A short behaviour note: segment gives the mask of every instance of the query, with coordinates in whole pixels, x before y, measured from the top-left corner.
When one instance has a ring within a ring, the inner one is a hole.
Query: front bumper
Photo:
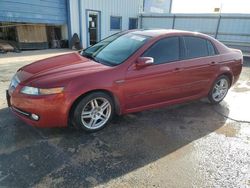
[[[6,97],[8,105],[13,113],[28,124],[33,126],[40,127],[66,127],[68,123],[68,109],[67,101],[64,94],[53,95],[39,96],[31,96],[19,93],[14,91],[11,95],[7,90],[6,92]],[[36,114],[39,118],[33,118]]]

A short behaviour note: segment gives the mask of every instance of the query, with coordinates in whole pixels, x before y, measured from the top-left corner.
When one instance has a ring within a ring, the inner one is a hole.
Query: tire
[[[73,113],[72,122],[72,123],[75,127],[80,128],[88,132],[96,132],[102,129],[110,122],[114,115],[115,109],[114,103],[112,98],[107,94],[103,92],[96,92],[88,95],[83,98],[77,105]]]
[[[215,81],[208,95],[208,98],[211,104],[217,104],[221,102],[225,97],[230,87],[230,81],[228,77],[224,75],[220,76],[215,80]]]

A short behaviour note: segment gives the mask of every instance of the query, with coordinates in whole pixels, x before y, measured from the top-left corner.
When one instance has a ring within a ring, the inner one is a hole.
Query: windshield
[[[134,53],[144,44],[145,44],[149,37],[140,35],[137,35],[132,33],[128,33],[126,34],[120,34],[112,35],[111,37],[107,38],[91,47],[82,52],[82,55],[93,59],[98,62],[111,66],[113,66],[118,65],[122,63]]]
[[[92,46],[91,46],[83,51],[82,54],[83,55],[92,55],[90,56],[94,55],[101,49],[107,45],[115,39],[122,35],[124,33],[118,32],[120,33],[117,33],[106,38],[102,40],[96,44]]]

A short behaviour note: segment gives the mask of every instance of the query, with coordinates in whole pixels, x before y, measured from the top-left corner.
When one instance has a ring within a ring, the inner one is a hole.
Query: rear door
[[[181,57],[182,61],[182,76],[186,79],[183,79],[183,83],[182,92],[185,97],[193,96],[198,95],[196,96],[201,96],[206,95],[207,91],[209,90],[209,86],[214,77],[216,73],[217,68],[219,60],[219,56],[215,55],[217,54],[216,50],[213,45],[209,40],[200,37],[188,36],[182,36],[181,39],[181,48],[184,52]]]
[[[141,56],[144,57],[154,57],[154,64],[141,69],[136,69],[135,66],[131,66],[128,71],[126,75],[124,86],[124,94],[126,102],[126,109],[131,109],[143,106],[152,105],[163,102],[175,99],[181,97],[180,87],[182,83],[182,77],[179,71],[181,63],[179,61],[179,37],[170,37],[161,39],[155,43],[144,52]]]

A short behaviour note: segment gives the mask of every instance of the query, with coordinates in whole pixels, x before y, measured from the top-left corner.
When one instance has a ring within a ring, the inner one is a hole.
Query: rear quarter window
[[[218,54],[217,51],[214,46],[211,42],[207,40],[207,44],[208,52],[209,56],[212,56]]]

